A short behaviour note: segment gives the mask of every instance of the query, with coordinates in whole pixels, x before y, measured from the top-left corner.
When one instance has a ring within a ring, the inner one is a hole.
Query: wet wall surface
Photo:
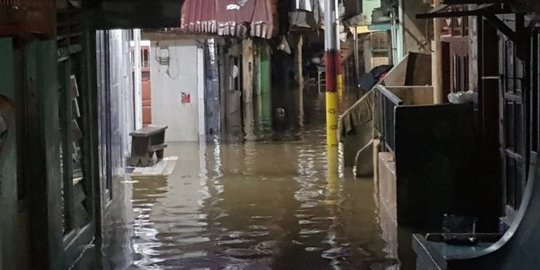
[[[383,240],[376,198],[372,179],[354,179],[350,169],[342,170],[340,175],[328,175],[327,170],[325,132],[321,123],[307,121],[308,125],[297,128],[283,128],[278,140],[221,144],[216,141],[205,143],[170,143],[165,156],[178,156],[179,160],[172,176],[167,179],[129,179],[123,182],[124,196],[123,216],[110,225],[115,228],[112,233],[118,239],[114,245],[105,251],[106,260],[115,262],[108,264],[111,269],[370,269],[396,269],[396,261],[390,254],[391,246]],[[315,108],[324,102],[321,98],[310,101]]]

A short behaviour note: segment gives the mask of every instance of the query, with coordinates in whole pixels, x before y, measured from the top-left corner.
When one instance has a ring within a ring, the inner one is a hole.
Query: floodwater
[[[327,155],[324,130],[321,122],[304,119],[305,125],[277,128],[276,140],[222,144],[215,140],[205,143],[172,143],[166,150],[166,156],[179,156],[174,173],[167,179],[136,179],[126,182],[127,211],[132,211],[127,218],[130,237],[128,241],[131,268],[136,269],[378,269],[396,269],[397,262],[390,253],[391,245],[384,241],[379,220],[379,212],[372,179],[355,179],[350,168],[340,169],[338,174],[328,172]],[[321,114],[319,107],[325,101],[314,97],[306,107],[314,112],[305,115],[314,119]]]

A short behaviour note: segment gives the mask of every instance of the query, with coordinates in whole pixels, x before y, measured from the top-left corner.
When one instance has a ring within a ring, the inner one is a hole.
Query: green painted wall
[[[0,38],[0,94],[4,95],[12,99],[16,98],[15,97],[14,69],[13,63],[14,52],[11,38]]]
[[[31,261],[31,268],[66,269],[61,266],[65,263],[62,256],[64,248],[62,230],[61,193],[61,179],[59,143],[60,143],[59,132],[60,128],[59,117],[57,59],[57,51],[56,40],[48,40],[44,41],[32,41],[24,45],[23,51],[24,57],[25,103],[24,146],[24,155],[23,159],[24,176],[28,181],[30,215]]]
[[[0,269],[7,270],[16,269],[17,231],[17,167],[16,144],[15,115],[15,110],[7,106],[3,101],[0,105],[0,207],[2,215],[0,219]],[[15,83],[13,60],[14,55],[12,41],[10,38],[0,38],[0,94],[5,96],[12,100],[15,98]]]

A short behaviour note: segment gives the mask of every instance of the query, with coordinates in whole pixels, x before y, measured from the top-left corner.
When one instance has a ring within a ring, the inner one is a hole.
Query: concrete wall
[[[152,120],[154,125],[167,125],[168,129],[166,132],[166,141],[172,142],[189,141],[198,141],[199,135],[199,97],[198,92],[204,75],[201,68],[204,64],[199,53],[196,41],[180,40],[151,41],[151,72],[150,72],[152,95]],[[170,60],[168,64],[158,62],[156,55],[162,49],[168,49]],[[190,95],[190,103],[182,103],[182,95]]]

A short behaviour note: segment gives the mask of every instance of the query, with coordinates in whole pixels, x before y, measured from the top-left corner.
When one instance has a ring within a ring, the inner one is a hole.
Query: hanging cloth
[[[313,5],[312,1],[314,0],[296,0],[296,4],[295,6],[296,10],[303,10],[311,12],[313,11]]]

